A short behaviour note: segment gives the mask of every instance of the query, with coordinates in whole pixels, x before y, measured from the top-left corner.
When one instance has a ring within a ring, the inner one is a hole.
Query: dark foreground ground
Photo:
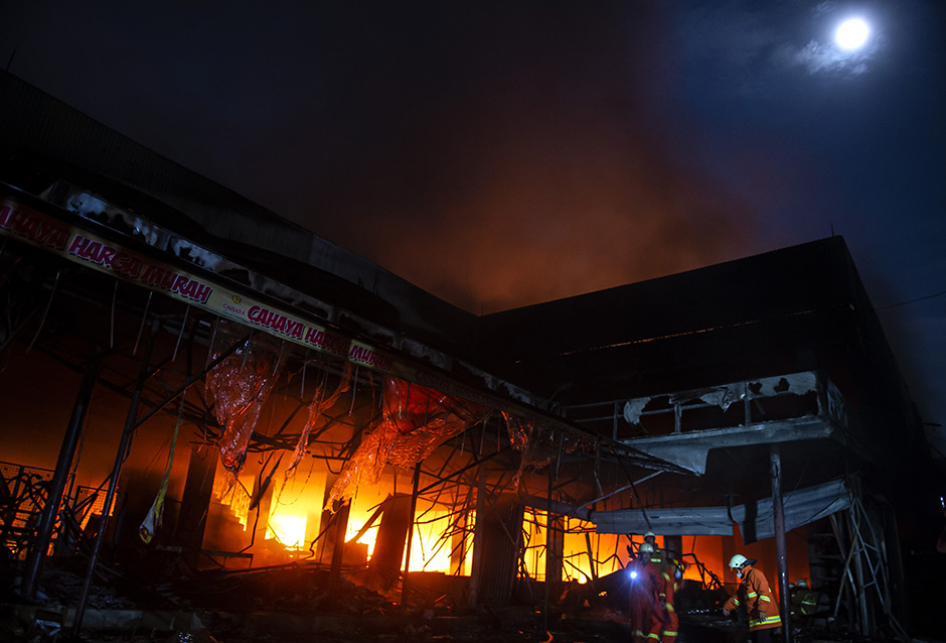
[[[502,624],[492,627],[485,620],[479,623],[468,623],[430,622],[420,625],[393,623],[387,628],[374,626],[364,627],[352,622],[343,627],[312,632],[296,632],[264,631],[254,627],[220,628],[213,632],[207,628],[199,628],[188,632],[178,631],[82,632],[80,639],[72,639],[70,632],[41,631],[35,627],[27,631],[16,632],[8,630],[1,634],[4,641],[38,643],[50,641],[79,641],[109,643],[251,643],[357,643],[365,642],[392,643],[403,641],[422,642],[463,642],[526,643],[631,642],[630,628],[609,622],[579,622],[559,623],[549,631],[539,632],[533,629],[518,630],[512,623]],[[683,643],[697,641],[728,643],[737,639],[720,632],[694,630],[682,633],[679,640]]]
[[[0,585],[0,643],[64,643],[68,641],[111,643],[393,643],[403,641],[432,643],[631,643],[631,628],[623,611],[596,601],[593,594],[563,595],[550,602],[548,617],[533,606],[542,600],[492,607],[470,608],[466,589],[431,576],[425,584],[412,580],[411,600],[402,606],[400,588],[381,592],[347,580],[328,589],[325,573],[299,565],[235,573],[173,575],[158,581],[152,576],[129,574],[99,578],[89,596],[79,636],[74,638],[75,607],[82,588],[82,571],[56,561],[45,569],[37,598],[27,602],[16,594],[16,572],[8,567]],[[682,615],[678,643],[743,643],[747,634],[735,622],[720,615],[712,600]],[[800,626],[795,633],[796,643],[870,643],[895,639],[867,639],[836,630]],[[531,590],[533,599],[543,595]]]
[[[0,641],[12,643],[57,643],[69,641],[105,643],[395,643],[403,641],[432,643],[631,643],[631,627],[617,614],[597,614],[601,620],[561,617],[544,629],[543,617],[520,607],[472,612],[457,616],[433,616],[424,613],[394,614],[382,616],[316,616],[308,618],[293,614],[264,613],[244,614],[201,613],[183,628],[137,626],[120,631],[83,629],[79,638],[73,638],[71,630],[51,624],[45,627],[21,618],[18,623],[6,604],[0,624]],[[746,640],[745,632],[729,620],[716,616],[698,614],[685,616],[681,622],[678,643],[741,643]],[[795,639],[798,643],[877,643],[893,639],[869,639],[840,633],[814,632],[798,629]],[[932,639],[913,639],[916,643]]]

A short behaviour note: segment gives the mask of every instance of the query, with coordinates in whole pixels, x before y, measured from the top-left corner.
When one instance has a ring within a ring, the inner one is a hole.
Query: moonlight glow
[[[835,33],[835,41],[840,48],[846,50],[854,50],[863,46],[866,42],[870,34],[870,29],[868,25],[864,20],[857,18],[852,18],[843,22],[838,28]]]

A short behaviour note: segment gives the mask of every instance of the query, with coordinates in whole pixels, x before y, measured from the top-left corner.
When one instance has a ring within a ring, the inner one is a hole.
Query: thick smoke
[[[214,8],[64,9],[50,17],[24,9],[18,24],[34,24],[43,57],[18,55],[17,68],[27,78],[59,79],[57,96],[137,140],[441,296],[474,312],[494,310],[649,278],[733,258],[754,234],[748,213],[708,176],[708,151],[691,123],[681,59],[688,43],[678,41],[680,23],[663,2],[610,3],[369,3],[312,4],[287,10],[228,4],[225,12]],[[121,91],[122,100],[103,100],[103,85]]]
[[[364,121],[339,117],[339,127],[351,129],[352,137],[308,192],[307,212],[297,218],[312,229],[450,301],[474,312],[489,312],[687,270],[730,258],[753,235],[752,217],[699,169],[700,141],[674,104],[675,60],[656,16],[644,10],[576,11],[544,6],[503,15],[475,14],[462,24],[446,22],[428,30],[416,27],[409,47],[385,29],[368,47],[368,66],[353,69],[362,84],[338,99],[345,105],[363,102],[372,106]]]

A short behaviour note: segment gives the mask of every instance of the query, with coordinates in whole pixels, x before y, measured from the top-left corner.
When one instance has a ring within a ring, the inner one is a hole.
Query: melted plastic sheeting
[[[423,460],[445,441],[463,432],[471,424],[483,418],[489,412],[485,407],[398,378],[386,378],[383,398],[383,419],[379,426],[366,437],[343,468],[326,502],[325,509],[332,510],[336,500],[344,501],[352,497],[360,484],[377,485],[385,464],[389,463],[401,467],[410,467]]]
[[[308,406],[308,418],[295,449],[291,460],[287,467],[284,477],[286,481],[294,472],[297,466],[302,459],[308,446],[309,436],[312,430],[324,412],[335,404],[342,393],[348,391],[351,387],[351,377],[354,366],[351,362],[346,362],[341,378],[335,390],[330,394],[326,395],[326,390],[325,386],[319,386]]]
[[[223,467],[236,474],[243,468],[250,439],[258,421],[260,413],[279,375],[282,353],[274,350],[264,336],[239,348],[206,375],[206,390],[213,396],[215,416],[222,430],[218,443]]]
[[[525,471],[541,469],[549,464],[555,459],[557,452],[557,445],[552,431],[533,422],[504,412],[503,415],[506,422],[511,445],[521,453],[520,466],[513,480],[513,486],[517,488],[521,477]]]
[[[588,451],[595,446],[592,440],[585,438],[577,438],[566,433],[555,433],[549,428],[526,419],[503,412],[511,444],[515,449],[521,452],[520,466],[513,480],[513,485],[517,487],[523,473],[529,470],[536,470],[546,467],[556,459],[560,449],[563,454],[573,454],[579,447],[584,451]]]

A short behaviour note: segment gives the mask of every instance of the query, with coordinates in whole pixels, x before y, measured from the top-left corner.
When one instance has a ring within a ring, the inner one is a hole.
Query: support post
[[[22,595],[29,599],[35,598],[41,571],[52,536],[53,529],[58,516],[63,494],[77,447],[85,417],[98,375],[101,359],[100,349],[96,347],[92,356],[86,366],[70,420],[60,451],[55,471],[51,481],[49,495],[41,515],[37,532],[28,561],[21,589]]]
[[[350,516],[351,506],[353,499],[350,499],[339,506],[340,501],[335,501],[336,513],[334,517],[335,523],[329,582],[329,586],[334,589],[341,587],[341,570],[344,560],[347,529]],[[360,412],[352,421],[352,437],[347,443],[345,449],[349,449],[348,454],[353,454],[360,445],[364,431]],[[331,485],[327,481],[325,490],[326,498],[330,495]],[[352,404],[351,408],[354,408],[355,392],[353,392]],[[323,512],[323,520],[327,519],[326,512]]]
[[[612,432],[612,439],[616,441],[618,438],[618,420],[620,408],[619,407],[619,402],[614,402],[614,410]]]
[[[748,385],[748,382],[744,382],[743,385],[744,413],[744,426],[748,427],[751,423],[751,401],[750,396],[751,392]]]
[[[379,507],[381,518],[378,528],[373,552],[368,568],[370,573],[384,590],[390,590],[401,578],[407,536],[413,525],[413,517],[411,513],[411,496],[407,494],[390,495]],[[351,541],[358,541],[354,536]]]
[[[785,523],[782,493],[782,471],[779,448],[778,444],[771,444],[770,449],[771,480],[773,504],[774,526],[774,532],[776,544],[780,610],[782,617],[782,631],[784,643],[792,643],[790,617],[790,605],[786,539],[785,534]]]
[[[488,473],[487,469],[488,465],[484,462],[480,466],[478,473],[478,485],[476,503],[476,517],[474,527],[472,568],[471,572],[469,596],[471,606],[475,606],[478,600],[480,587],[482,580],[482,571],[484,566],[483,557],[483,541],[485,537],[485,513],[487,509],[486,495],[487,493],[486,486]]]
[[[853,560],[857,582],[856,586],[860,620],[861,620],[860,628],[863,635],[869,637],[874,635],[866,588],[868,582],[867,575],[863,567],[862,556],[866,546],[856,527],[856,518],[853,508],[847,510],[850,531],[852,535],[852,548]],[[873,577],[870,582],[874,584],[878,581]]]
[[[185,558],[196,570],[200,554],[213,487],[219,451],[212,445],[193,445],[191,452],[182,498],[175,540],[183,549]]]
[[[266,540],[270,525],[270,519],[272,510],[274,489],[272,484],[266,485],[265,480],[262,476],[265,472],[265,463],[259,475],[255,479],[251,498],[257,499],[256,516],[254,523],[255,532],[252,537],[254,554],[265,560],[265,552],[267,548]]]
[[[451,556],[450,571],[451,575],[458,576],[462,575],[463,568],[467,549],[466,537],[467,519],[467,513],[463,513],[457,517],[454,533],[451,538]],[[466,507],[470,506],[467,503]]]
[[[352,501],[348,501],[338,508],[335,518],[335,539],[332,550],[332,557],[331,561],[329,586],[334,589],[341,587],[341,570],[344,560],[345,540]]]
[[[335,535],[335,531],[333,525],[333,518],[335,515],[330,509],[325,509],[327,502],[331,495],[331,490],[338,477],[337,474],[327,473],[326,478],[322,502],[323,510],[321,511],[319,523],[319,534],[323,536],[317,540],[316,549],[314,553],[316,560],[320,565],[327,565],[331,569],[332,552],[334,551]]]
[[[144,385],[149,376],[149,372],[152,349],[159,325],[157,318],[152,324],[151,332],[148,338],[135,387],[128,410],[124,427],[114,464],[105,501],[102,510],[102,516],[91,554],[88,568],[77,606],[73,628],[73,638],[78,638],[89,590],[106,530],[121,468],[137,425],[137,418],[140,399]]]
[[[410,562],[414,529],[415,525],[416,506],[419,488],[419,484],[421,471],[421,464],[419,461],[415,467],[413,479],[413,485],[410,508],[410,525],[407,537],[407,541],[402,588],[401,604],[403,608],[406,605],[409,594],[409,580]]]

